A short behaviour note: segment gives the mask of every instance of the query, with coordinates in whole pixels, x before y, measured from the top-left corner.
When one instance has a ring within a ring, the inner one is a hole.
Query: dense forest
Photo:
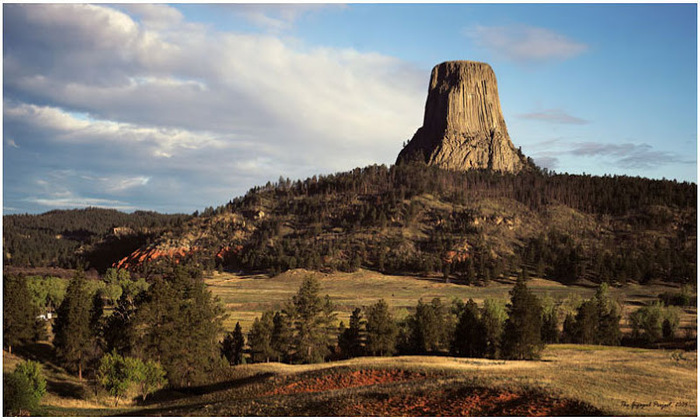
[[[103,271],[118,259],[147,243],[164,230],[171,230],[181,225],[189,216],[181,214],[166,215],[154,212],[138,211],[128,214],[116,210],[96,208],[88,208],[77,210],[55,210],[37,215],[22,214],[3,216],[3,232],[4,264],[23,267],[50,267],[75,268],[80,261]]]
[[[513,174],[476,170],[452,171],[417,163],[375,166],[297,181],[286,179],[251,189],[248,193],[216,208],[210,207],[192,216],[141,213],[129,215],[110,211],[87,209],[102,217],[85,217],[79,212],[53,212],[37,216],[5,216],[5,255],[7,264],[35,266],[45,264],[68,266],[81,259],[101,271],[140,247],[137,258],[124,258],[119,266],[143,271],[163,256],[196,261],[209,270],[216,267],[239,271],[266,271],[272,274],[295,268],[353,271],[361,266],[387,273],[442,274],[447,281],[482,283],[506,275],[515,275],[524,265],[534,274],[568,283],[586,280],[598,283],[645,282],[659,280],[685,283],[696,279],[696,214],[697,186],[693,183],[620,176],[568,175],[539,170]],[[139,233],[118,242],[112,231],[119,225]],[[117,252],[99,254],[102,249],[114,249],[117,242],[123,245]],[[74,221],[45,222],[63,215]]]
[[[518,272],[523,264],[538,275],[569,283],[585,279],[597,282],[615,282],[665,280],[683,283],[696,279],[696,184],[618,176],[569,175],[538,171],[514,175],[482,171],[457,172],[419,164],[389,166],[373,166],[337,174],[294,182],[285,179],[257,188],[217,209],[209,208],[202,213],[213,221],[225,219],[227,214],[242,214],[248,223],[246,235],[202,239],[197,245],[204,249],[214,246],[210,260],[202,253],[204,264],[219,265],[237,270],[267,270],[273,273],[299,267],[311,269],[352,271],[361,266],[388,273],[422,274],[440,272],[450,281],[481,282]]]

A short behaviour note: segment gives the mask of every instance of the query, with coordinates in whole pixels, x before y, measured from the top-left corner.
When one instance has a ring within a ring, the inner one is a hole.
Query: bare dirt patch
[[[341,389],[355,388],[381,384],[403,382],[426,379],[428,375],[421,372],[412,372],[400,370],[357,370],[359,371],[340,372],[336,372],[323,376],[299,380],[278,388],[264,395],[281,395],[327,391]]]
[[[544,416],[599,415],[604,414],[593,407],[577,401],[562,399],[541,395],[523,395],[507,391],[502,391],[483,388],[464,388],[457,390],[441,390],[429,392],[421,395],[392,395],[385,398],[374,398],[350,405],[338,415],[345,416],[497,416]]]

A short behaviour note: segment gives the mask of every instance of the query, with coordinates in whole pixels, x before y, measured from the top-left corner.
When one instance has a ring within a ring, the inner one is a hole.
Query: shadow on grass
[[[47,390],[49,393],[57,395],[64,398],[81,399],[84,397],[84,389],[82,386],[65,381],[59,381],[47,379]]]
[[[167,403],[194,396],[200,396],[212,393],[224,391],[262,382],[275,375],[272,373],[262,373],[254,376],[220,382],[199,386],[176,388],[166,389],[158,391],[147,398],[145,404]]]
[[[127,415],[130,417],[151,416],[171,416],[170,412],[174,410],[178,412],[182,410],[196,410],[198,411],[203,409],[210,405],[210,403],[192,403],[194,404],[179,405],[167,407],[163,407],[145,408],[132,411],[128,411]],[[118,413],[109,417],[121,417],[125,415],[125,413]]]

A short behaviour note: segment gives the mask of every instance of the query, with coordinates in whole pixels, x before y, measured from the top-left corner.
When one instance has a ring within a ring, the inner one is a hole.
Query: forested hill
[[[164,230],[170,230],[183,224],[190,216],[181,214],[167,215],[152,212],[140,211],[125,213],[113,209],[88,208],[75,210],[55,210],[37,215],[11,215],[3,217],[3,240],[4,264],[9,265],[27,267],[51,267],[75,268],[78,261],[88,262],[93,267],[102,269],[111,265],[114,260],[127,255],[135,249],[147,243]]]
[[[166,259],[194,259],[208,268],[220,267],[240,271],[266,271],[272,274],[292,268],[351,271],[363,267],[391,273],[440,274],[448,281],[484,282],[522,270],[565,282],[694,281],[696,270],[696,184],[621,176],[568,175],[543,172],[505,174],[486,171],[451,171],[416,163],[389,166],[374,166],[293,182],[287,179],[251,189],[247,194],[217,208],[210,207],[189,220],[173,216],[148,243],[117,263],[121,268],[142,269]],[[19,263],[17,254],[10,262]]]

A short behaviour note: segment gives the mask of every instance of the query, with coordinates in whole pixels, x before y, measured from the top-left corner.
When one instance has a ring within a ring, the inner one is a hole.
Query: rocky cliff
[[[418,159],[447,169],[462,170],[481,168],[507,172],[519,172],[528,166],[527,161],[516,149],[510,139],[501,110],[495,74],[489,64],[470,61],[449,61],[435,66],[432,71],[423,125],[399,154],[397,161]]]

